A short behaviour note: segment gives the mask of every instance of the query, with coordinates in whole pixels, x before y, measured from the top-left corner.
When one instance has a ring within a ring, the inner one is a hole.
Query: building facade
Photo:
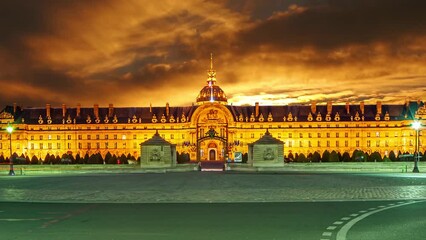
[[[367,105],[362,102],[358,104],[333,105],[330,101],[325,105],[318,105],[314,102],[308,105],[262,106],[257,103],[251,106],[236,106],[229,104],[225,93],[217,84],[216,73],[211,62],[206,85],[201,90],[192,106],[172,107],[168,103],[161,107],[114,107],[112,103],[107,107],[100,107],[96,104],[91,108],[79,106],[71,107],[64,105],[55,108],[48,104],[40,108],[23,108],[16,105],[5,107],[0,114],[1,133],[0,138],[0,154],[7,158],[10,154],[10,135],[12,139],[12,153],[42,159],[48,154],[58,156],[64,154],[81,155],[99,153],[104,156],[108,153],[118,155],[131,155],[138,159],[140,155],[140,144],[150,138],[158,131],[161,137],[175,145],[178,153],[187,153],[192,161],[218,160],[233,159],[235,154],[248,153],[248,145],[259,139],[268,130],[272,136],[284,142],[284,155],[299,153],[307,155],[314,152],[335,151],[342,153],[360,150],[370,153],[378,151],[382,156],[388,155],[390,151],[414,153],[416,145],[416,131],[411,126],[414,121],[420,121],[424,127],[426,123],[426,106],[422,101],[410,102],[399,105],[386,105],[379,103],[372,105]],[[421,152],[425,152],[424,137],[420,129],[419,148]],[[14,132],[10,134],[4,130],[10,123],[14,128]]]

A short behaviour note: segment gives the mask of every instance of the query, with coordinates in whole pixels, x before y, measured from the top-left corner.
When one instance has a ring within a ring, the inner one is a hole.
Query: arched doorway
[[[208,160],[211,161],[216,161],[217,159],[217,144],[213,142],[212,142],[208,144]]]

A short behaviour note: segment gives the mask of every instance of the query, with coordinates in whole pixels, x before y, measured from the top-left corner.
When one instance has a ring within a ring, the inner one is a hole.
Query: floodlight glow
[[[421,123],[417,121],[416,121],[412,123],[412,127],[416,130],[420,129],[421,125]]]
[[[9,134],[11,134],[13,131],[14,130],[12,126],[9,125],[6,129]]]

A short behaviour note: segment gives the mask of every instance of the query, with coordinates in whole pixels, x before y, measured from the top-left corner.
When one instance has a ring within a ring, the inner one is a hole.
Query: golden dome
[[[212,53],[211,56],[210,68],[207,73],[208,74],[207,85],[202,88],[196,100],[197,103],[200,104],[207,102],[218,102],[223,104],[227,104],[227,99],[226,95],[222,89],[218,86],[216,84],[216,72],[213,68],[213,62]]]

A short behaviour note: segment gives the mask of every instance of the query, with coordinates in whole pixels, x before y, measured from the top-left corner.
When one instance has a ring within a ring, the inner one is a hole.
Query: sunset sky
[[[0,82],[2,87],[0,101],[2,106],[16,103],[21,106],[44,106],[47,102],[58,108],[63,102],[72,107],[80,103],[84,106],[92,106],[96,103],[102,107],[112,103],[116,106],[164,106],[168,101],[172,107],[190,105],[206,82],[211,52],[214,56],[214,68],[217,72],[217,81],[234,105],[252,104],[270,105],[333,101],[337,103],[349,102],[357,104],[361,101],[372,104],[379,100],[385,103],[402,103],[406,100],[426,100],[426,1],[418,0],[224,0],[211,1],[191,0],[2,0],[0,4]]]

